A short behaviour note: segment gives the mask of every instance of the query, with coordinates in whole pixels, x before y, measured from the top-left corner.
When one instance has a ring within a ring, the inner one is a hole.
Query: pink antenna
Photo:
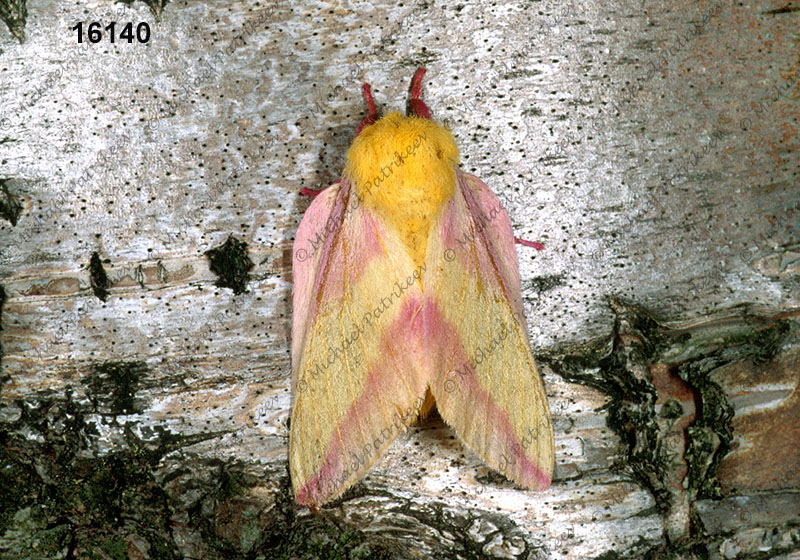
[[[423,67],[419,67],[416,72],[412,80],[410,105],[411,109],[416,116],[432,120],[431,112],[425,102],[421,99],[422,91],[422,81],[427,69]]]
[[[377,122],[378,113],[377,108],[372,95],[370,86],[368,83],[364,83],[362,87],[364,99],[367,106],[368,113],[358,126],[356,130],[356,136],[360,133],[363,128]]]

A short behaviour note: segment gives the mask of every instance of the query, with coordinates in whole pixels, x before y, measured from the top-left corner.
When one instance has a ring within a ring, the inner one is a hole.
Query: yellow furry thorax
[[[459,162],[459,153],[452,135],[447,129],[431,120],[418,117],[406,117],[398,112],[393,112],[361,130],[348,151],[345,175],[352,184],[356,194],[366,207],[377,212],[395,228],[405,242],[414,261],[419,264],[424,260],[428,234],[433,220],[455,192],[455,169]]]

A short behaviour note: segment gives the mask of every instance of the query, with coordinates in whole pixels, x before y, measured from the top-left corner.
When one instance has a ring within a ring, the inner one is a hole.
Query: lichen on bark
[[[245,292],[249,276],[249,271],[255,266],[247,253],[248,244],[229,235],[225,243],[219,247],[209,250],[206,254],[210,262],[210,268],[218,277],[216,286],[230,288],[237,295]]]
[[[22,211],[23,207],[15,195],[10,192],[7,179],[0,179],[0,216],[10,222],[12,226],[16,226],[19,217]]]
[[[95,296],[99,299],[104,302],[107,300],[109,293],[110,281],[104,268],[102,260],[97,252],[93,252],[89,262],[90,285]]]
[[[27,0],[0,0],[0,16],[6,24],[12,35],[18,39],[21,44],[25,39],[25,25],[27,17]]]
[[[710,378],[712,373],[729,364],[742,361],[761,362],[773,357],[791,329],[785,319],[754,316],[746,307],[727,310],[722,318],[687,327],[671,328],[661,324],[645,308],[610,297],[609,304],[616,316],[611,335],[584,346],[567,348],[541,357],[564,379],[600,390],[607,396],[607,424],[622,439],[622,459],[616,468],[627,472],[652,493],[665,518],[666,542],[686,553],[703,547],[702,541],[707,535],[692,504],[698,499],[722,497],[717,472],[721,460],[731,449],[733,408],[722,388]],[[660,394],[657,386],[667,382],[680,385],[676,377],[688,384],[696,410],[688,411],[662,387]],[[686,428],[676,430],[676,426],[684,424]],[[655,375],[662,376],[657,384]]]

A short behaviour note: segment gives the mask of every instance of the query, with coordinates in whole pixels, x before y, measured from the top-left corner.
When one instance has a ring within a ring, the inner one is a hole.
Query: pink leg
[[[318,190],[310,189],[303,187],[300,192],[300,195],[305,196],[316,197],[323,190]]]
[[[528,241],[520,238],[514,237],[515,242],[525,246],[532,247],[538,250],[544,250],[544,245],[540,243],[536,242]]]

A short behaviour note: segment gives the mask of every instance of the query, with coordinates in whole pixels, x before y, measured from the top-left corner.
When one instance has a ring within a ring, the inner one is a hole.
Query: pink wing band
[[[381,349],[368,367],[368,373],[362,393],[351,405],[327,446],[321,469],[302,486],[297,493],[297,501],[301,504],[318,504],[337,494],[344,487],[353,474],[377,460],[386,446],[414,420],[421,407],[428,381],[426,372],[422,372],[418,364],[425,359],[425,348],[419,344],[426,339],[421,335],[423,330],[423,318],[420,312],[421,300],[418,295],[408,295],[403,301],[401,311],[381,337]],[[396,410],[386,410],[387,395],[409,403],[405,408],[390,404]],[[359,449],[345,458],[343,449]]]
[[[362,202],[353,194],[349,181],[343,178],[339,183],[329,187],[316,196],[307,210],[299,227],[293,249],[293,308],[292,350],[294,355],[301,346],[310,318],[315,316],[318,305],[328,300],[341,297],[345,289],[345,274],[349,275],[348,280],[352,286],[371,260],[383,254],[383,249],[377,241],[384,231],[369,212],[354,212]],[[345,251],[335,251],[337,237],[343,234],[342,229],[347,213],[360,217],[355,227],[349,228],[354,246],[350,248],[350,255],[358,255],[344,266]],[[335,187],[339,189],[333,194],[328,190]]]
[[[454,388],[448,386],[448,371],[442,372],[440,368],[448,368],[448,364],[469,364],[468,352],[461,345],[456,329],[445,321],[432,298],[426,298],[424,307],[416,297],[404,301],[402,311],[387,330],[382,340],[383,349],[370,365],[364,390],[349,408],[327,448],[322,468],[298,491],[297,498],[300,504],[316,504],[338,493],[354,472],[373,463],[378,457],[382,448],[397,436],[416,416],[428,382],[437,402],[444,402]],[[488,391],[481,387],[474,375],[458,373],[457,390],[469,395],[467,399],[474,408],[470,415],[477,419],[487,419],[482,426],[488,437],[500,437],[504,443],[497,447],[503,450],[497,459],[504,474],[528,486],[543,488],[550,485],[550,476],[525,454],[525,450],[540,437],[529,428],[531,438],[517,436],[506,412],[494,403]],[[404,410],[385,411],[380,405],[386,395],[408,395],[415,405]],[[372,436],[364,429],[368,426],[379,426],[378,436]],[[421,366],[426,370],[420,375],[402,375]],[[403,383],[417,379],[422,382],[420,386],[410,387]],[[359,452],[344,456],[343,449],[360,448]],[[441,372],[433,379],[428,375],[432,370]],[[437,363],[430,360],[432,356],[442,356]],[[401,361],[393,363],[386,356],[392,356]],[[437,351],[425,351],[426,346]],[[371,442],[361,447],[363,441]]]
[[[445,403],[453,391],[460,391],[468,396],[464,399],[474,408],[470,412],[470,416],[476,419],[487,419],[481,428],[486,431],[487,438],[501,436],[505,445],[501,446],[505,451],[498,456],[501,466],[501,472],[509,478],[515,478],[510,469],[502,469],[503,461],[507,467],[518,465],[513,471],[519,470],[522,484],[542,488],[549,486],[551,481],[550,477],[538,464],[527,457],[523,451],[538,439],[538,434],[529,434],[532,440],[521,439],[516,435],[507,413],[495,403],[488,391],[482,387],[467,365],[470,361],[469,354],[460,342],[458,331],[444,319],[434,300],[427,300],[425,308],[427,334],[428,340],[440,354],[447,357],[447,364],[440,364],[431,380],[431,390],[438,403]],[[454,371],[452,364],[459,364],[458,371]],[[493,446],[487,445],[487,449]]]
[[[481,180],[474,176],[463,172],[457,168],[456,173],[459,186],[458,192],[462,192],[469,216],[477,216],[481,221],[477,226],[459,219],[467,214],[453,200],[449,203],[443,216],[440,232],[444,246],[451,249],[468,272],[484,279],[495,279],[512,305],[516,316],[521,325],[525,326],[521,297],[519,289],[520,281],[515,243],[510,221],[499,200]],[[474,270],[472,250],[477,252],[478,270]]]
[[[315,280],[313,294],[324,294],[325,299],[341,299],[346,285],[354,285],[363,271],[372,259],[383,254],[383,250],[377,240],[384,235],[371,213],[365,212],[356,212],[352,216],[359,219],[352,227],[353,236],[349,237],[342,230],[345,214],[354,210],[362,203],[357,196],[353,196],[351,185],[347,179],[342,179],[339,192],[330,215],[329,225],[320,233],[325,235],[318,270],[320,271]],[[338,237],[343,235],[354,244],[349,249],[333,251]],[[349,255],[354,258],[345,264],[344,259]],[[350,273],[349,281],[344,280],[344,273]]]

